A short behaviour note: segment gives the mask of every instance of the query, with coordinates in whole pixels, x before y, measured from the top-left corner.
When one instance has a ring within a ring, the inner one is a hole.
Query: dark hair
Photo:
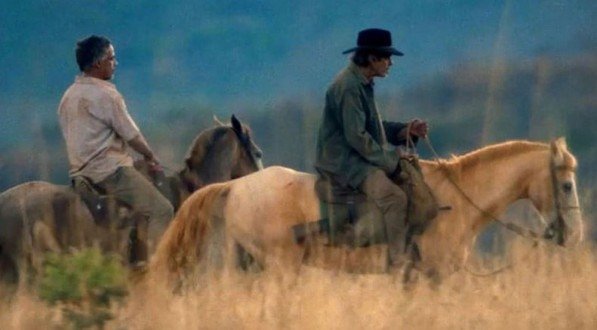
[[[365,67],[370,64],[369,57],[371,55],[378,58],[388,58],[392,55],[390,52],[377,50],[373,49],[357,49],[354,53],[351,59],[353,63],[360,67]]]
[[[80,71],[85,71],[96,62],[100,60],[105,54],[106,50],[111,44],[110,40],[107,37],[93,35],[88,37],[77,42],[76,47],[76,58]]]

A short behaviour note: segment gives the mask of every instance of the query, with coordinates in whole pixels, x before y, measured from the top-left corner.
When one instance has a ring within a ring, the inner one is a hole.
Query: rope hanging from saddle
[[[420,235],[437,215],[440,208],[436,198],[431,189],[426,183],[420,166],[415,144],[411,135],[412,127],[412,121],[406,125],[406,134],[405,153],[399,153],[399,161],[400,173],[396,179],[397,183],[408,196],[407,209],[407,221],[409,225],[409,233],[407,241],[410,240],[412,235]]]

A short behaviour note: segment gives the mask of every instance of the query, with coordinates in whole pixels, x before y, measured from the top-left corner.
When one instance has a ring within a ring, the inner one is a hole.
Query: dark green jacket
[[[331,180],[333,184],[343,187],[358,188],[367,175],[374,169],[379,168],[389,174],[394,172],[398,163],[398,157],[395,151],[389,146],[388,141],[393,144],[400,144],[405,142],[398,139],[398,132],[407,125],[401,123],[393,122],[383,122],[377,110],[374,98],[373,83],[369,83],[359,70],[357,66],[351,63],[348,67],[341,71],[327,91],[325,105],[317,142],[316,159],[314,165],[319,174]]]

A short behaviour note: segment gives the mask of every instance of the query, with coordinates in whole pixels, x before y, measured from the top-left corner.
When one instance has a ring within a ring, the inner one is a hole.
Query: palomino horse
[[[556,229],[562,245],[580,241],[582,237],[582,226],[575,181],[576,159],[568,150],[564,139],[560,138],[550,144],[521,141],[513,141],[485,147],[462,156],[436,162],[421,161],[426,181],[437,196],[440,205],[451,206],[451,210],[441,212],[416,240],[421,258],[416,267],[427,274],[444,275],[463,265],[476,237],[484,226],[498,217],[510,204],[519,199],[529,199],[538,212],[546,218],[557,215],[549,230]],[[151,270],[160,276],[164,275],[174,281],[191,266],[204,259],[229,269],[236,265],[239,245],[264,267],[298,267],[304,260],[305,246],[294,243],[291,228],[296,225],[321,219],[319,202],[314,190],[315,176],[279,166],[274,166],[233,181],[208,186],[194,193],[181,207],[157,248]],[[367,251],[386,252],[378,246],[348,249],[349,253]],[[326,252],[326,248],[320,246],[318,250]]]
[[[128,207],[108,196],[108,207],[103,208],[106,212],[100,212],[101,218],[94,218],[85,204],[70,187],[56,185],[45,182],[29,182],[14,187],[0,194],[0,278],[13,283],[20,279],[25,272],[38,270],[45,252],[59,252],[71,247],[81,247],[96,244],[104,251],[118,253],[127,261],[128,253],[135,253],[139,246],[130,247],[128,241],[131,230],[143,225]],[[195,190],[206,184],[233,179],[261,169],[261,150],[252,140],[249,128],[232,116],[230,125],[219,124],[200,133],[194,140],[185,159],[184,168],[174,176],[167,179],[168,191],[176,193],[168,196],[177,205]]]

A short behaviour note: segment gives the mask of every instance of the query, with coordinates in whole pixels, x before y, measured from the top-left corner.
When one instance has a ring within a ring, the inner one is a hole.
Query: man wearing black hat
[[[387,177],[397,175],[400,170],[398,165],[399,157],[396,152],[389,147],[389,143],[396,145],[404,144],[406,140],[406,127],[410,124],[409,132],[414,140],[427,134],[428,128],[426,121],[414,120],[408,124],[403,123],[382,121],[374,99],[374,77],[386,77],[392,62],[391,55],[403,56],[403,53],[392,47],[391,35],[389,31],[378,29],[367,29],[359,32],[356,47],[346,50],[344,54],[353,53],[350,64],[340,72],[326,92],[326,101],[318,136],[315,166],[321,179],[326,180],[334,187],[340,190],[350,190],[359,191],[375,202],[382,212],[388,245],[390,271],[401,269],[408,261],[406,254],[406,216],[407,194]]]

